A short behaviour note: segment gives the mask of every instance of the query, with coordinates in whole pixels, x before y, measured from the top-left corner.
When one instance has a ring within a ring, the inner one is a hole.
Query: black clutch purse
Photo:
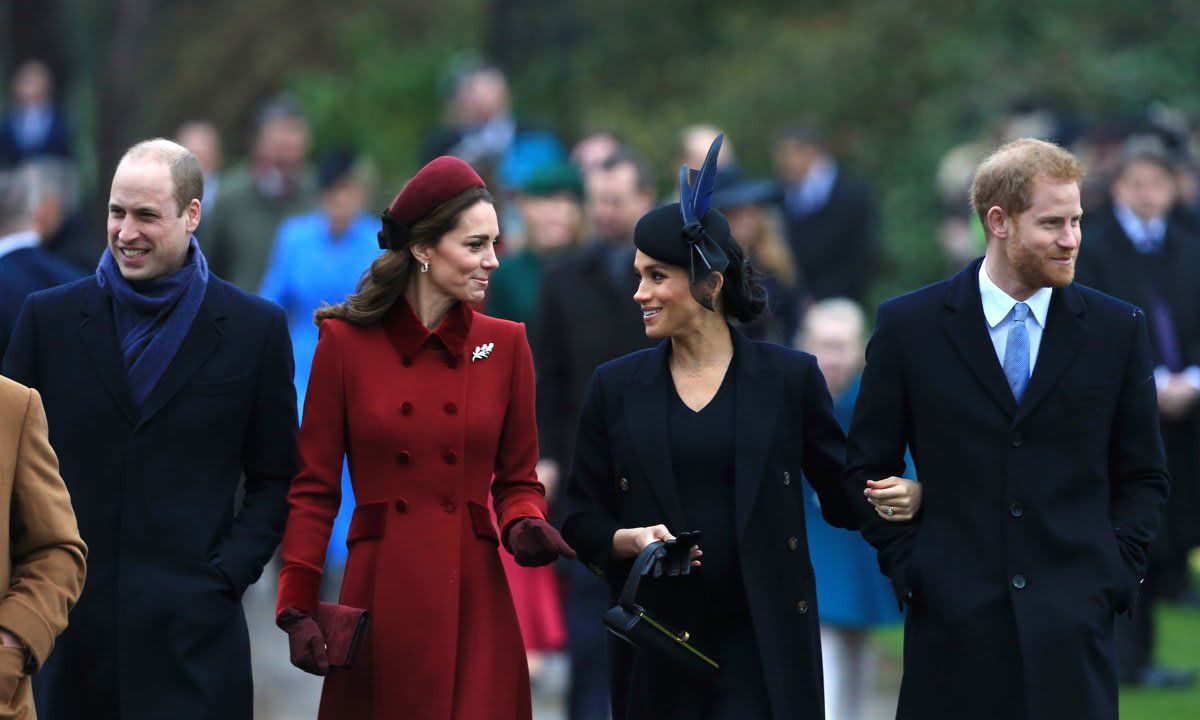
[[[689,633],[685,631],[673,631],[647,614],[644,608],[636,604],[637,591],[642,577],[650,571],[664,542],[658,541],[648,546],[638,555],[624,585],[618,604],[605,613],[603,621],[609,631],[638,648],[670,662],[676,667],[698,678],[710,677],[719,670],[719,663],[692,644]]]

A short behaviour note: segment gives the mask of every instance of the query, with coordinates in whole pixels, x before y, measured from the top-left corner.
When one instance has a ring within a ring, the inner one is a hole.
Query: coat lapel
[[[1014,419],[1014,425],[1025,419],[1054,386],[1081,348],[1086,335],[1086,326],[1084,322],[1085,304],[1074,284],[1054,290],[1041,343],[1030,380]]]
[[[763,477],[764,464],[770,456],[780,404],[784,397],[781,377],[767,367],[753,342],[737,331],[733,329],[736,369],[735,422],[735,509],[738,537],[744,537]]]
[[[980,382],[989,396],[1011,416],[1016,412],[1016,402],[998,359],[987,328],[987,323],[983,313],[978,278],[979,267],[983,259],[978,259],[953,278],[946,300],[948,312],[945,322],[945,328],[953,346]]]
[[[683,532],[686,523],[673,471],[667,434],[668,423],[667,404],[672,391],[667,366],[667,354],[670,341],[666,340],[643,356],[642,364],[634,376],[635,382],[627,386],[624,405],[624,416],[637,457],[667,516],[667,526],[673,532]]]
[[[146,424],[193,376],[217,347],[222,334],[219,322],[226,317],[224,291],[214,279],[210,278],[201,307],[190,329],[157,385],[151,390],[141,410],[138,426]]]
[[[89,295],[82,310],[84,318],[80,328],[80,334],[89,365],[109,394],[117,407],[131,426],[137,422],[138,412],[133,402],[126,369],[119,349],[111,304],[107,295],[97,284]]]

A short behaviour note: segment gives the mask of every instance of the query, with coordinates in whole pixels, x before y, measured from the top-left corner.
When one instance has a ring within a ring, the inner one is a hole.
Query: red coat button
[[[457,508],[456,503],[452,500],[444,500],[441,506],[445,513],[454,513]]]
[[[446,464],[451,465],[456,464],[458,458],[457,453],[451,450],[447,450],[443,455],[443,459]]]
[[[401,414],[405,416],[410,416],[413,411],[413,407],[411,403],[406,401],[402,404],[401,409]]]
[[[444,412],[448,415],[453,416],[457,414],[457,407],[455,403],[451,402],[447,402],[444,406]]]
[[[405,511],[407,507],[407,502],[403,499],[396,499],[394,502],[394,506],[396,510],[401,512]]]
[[[399,464],[406,465],[410,462],[411,454],[407,451],[401,451],[396,455],[396,459]]]

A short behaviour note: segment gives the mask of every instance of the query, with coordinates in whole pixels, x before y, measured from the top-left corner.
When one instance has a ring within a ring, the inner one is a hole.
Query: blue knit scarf
[[[203,301],[209,276],[207,262],[193,236],[184,266],[170,275],[134,284],[125,279],[110,251],[104,251],[96,272],[97,282],[112,298],[117,339],[127,371],[135,405],[140,408],[159,381],[187,335]]]

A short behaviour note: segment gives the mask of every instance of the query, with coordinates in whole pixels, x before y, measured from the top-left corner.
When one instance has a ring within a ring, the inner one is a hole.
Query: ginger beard
[[[1014,227],[1013,237],[1005,245],[1005,252],[1009,263],[1025,286],[1032,288],[1060,288],[1069,285],[1074,280],[1076,251],[1068,251],[1053,245],[1045,249],[1040,249],[1025,240],[1018,227]],[[1070,257],[1070,264],[1064,264],[1054,260]]]

